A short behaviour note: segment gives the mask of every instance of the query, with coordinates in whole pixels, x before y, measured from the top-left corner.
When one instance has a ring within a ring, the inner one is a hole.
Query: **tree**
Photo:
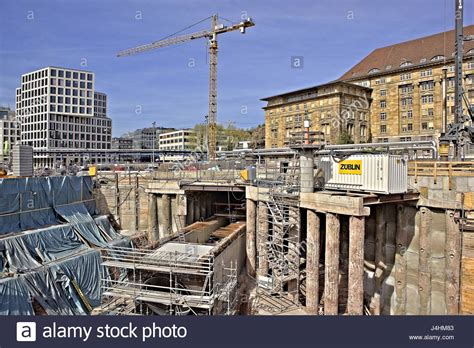
[[[353,144],[354,142],[351,136],[347,131],[343,131],[339,136],[338,141],[337,139],[337,144]]]

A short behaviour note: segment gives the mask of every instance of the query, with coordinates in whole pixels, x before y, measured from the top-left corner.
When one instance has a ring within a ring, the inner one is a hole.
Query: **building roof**
[[[455,35],[454,30],[448,31],[392,45],[376,49],[341,76],[339,80],[344,80],[359,79],[374,74],[390,73],[398,69],[428,64],[453,59]],[[474,41],[464,41],[464,50],[465,54],[472,53],[474,58]],[[464,35],[474,35],[474,25],[464,27]]]
[[[330,81],[330,82],[301,89],[287,92],[280,94],[267,97],[259,99],[262,101],[268,101],[271,99],[284,96],[288,96],[302,93],[312,91],[316,89],[327,87],[339,84],[339,85],[344,84],[349,86],[367,90],[367,91],[371,91],[372,89],[368,87],[365,87],[357,85],[351,83],[351,84],[342,81],[336,80],[334,81]]]

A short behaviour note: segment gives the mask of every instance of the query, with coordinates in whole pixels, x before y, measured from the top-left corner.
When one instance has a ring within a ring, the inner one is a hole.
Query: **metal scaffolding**
[[[268,281],[266,285],[256,289],[263,299],[260,303],[268,310],[278,312],[286,310],[299,302],[299,295],[301,272],[300,241],[301,243],[299,196],[300,177],[299,158],[296,153],[291,160],[280,167],[269,188],[268,201],[265,202],[267,214],[257,218],[264,221],[268,227],[268,231],[261,231],[261,240],[265,241],[266,250],[265,254],[268,265]]]
[[[237,271],[233,264],[226,271],[223,284],[214,281],[214,256],[208,252],[209,246],[188,244],[182,244],[184,251],[150,250],[119,247],[108,248],[102,264],[107,270],[109,276],[102,279],[102,302],[101,311],[116,315],[143,314],[160,314],[177,315],[200,314],[213,314],[214,307],[218,301],[226,302],[230,295],[226,297],[226,292],[232,292],[237,285],[236,276]]]

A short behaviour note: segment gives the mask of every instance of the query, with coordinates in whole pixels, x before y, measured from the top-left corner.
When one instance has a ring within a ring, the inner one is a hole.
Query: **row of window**
[[[421,130],[424,131],[430,131],[434,130],[434,123],[432,122],[422,122],[421,125]],[[413,130],[413,126],[412,122],[407,124],[401,126],[401,132],[403,133],[408,132],[412,132]],[[387,133],[387,125],[383,124],[381,125],[380,126],[380,133],[382,134]]]
[[[446,59],[447,58],[443,55],[436,55],[429,60],[432,62],[438,62]],[[399,67],[405,67],[412,66],[413,64],[414,63],[408,60],[403,60],[399,65]],[[378,68],[373,68],[368,71],[369,74],[373,74],[381,72],[382,71]],[[425,58],[421,58],[419,62],[420,64],[427,63],[429,59]],[[474,54],[474,49],[471,49],[465,54],[468,55]],[[387,65],[384,70],[388,70],[392,69],[392,65]],[[474,63],[467,63],[469,64],[473,64],[474,67]],[[453,68],[454,70],[454,66],[452,66]]]

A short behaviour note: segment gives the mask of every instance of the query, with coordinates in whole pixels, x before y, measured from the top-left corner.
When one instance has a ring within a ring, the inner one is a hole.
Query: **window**
[[[386,100],[382,100],[381,102],[380,100],[380,108],[386,108]]]
[[[403,85],[401,88],[401,93],[404,94],[412,93],[413,91],[413,85]]]
[[[56,76],[56,70],[55,69],[51,69],[51,76]]]
[[[421,125],[422,130],[428,130],[428,124],[425,122],[424,121]]]
[[[455,66],[454,65],[450,65],[448,68],[448,72],[452,72],[451,73],[455,71]]]
[[[409,123],[407,126],[407,130],[410,131],[414,130],[413,129],[413,124]]]
[[[387,113],[384,112],[380,113],[380,120],[384,121],[385,119],[386,121],[386,114]]]
[[[467,69],[474,69],[474,62],[468,62],[467,65]]]
[[[374,68],[368,71],[370,72],[367,73],[372,74],[377,73],[381,71],[377,68]]]
[[[402,98],[401,101],[402,107],[406,107],[407,106],[412,105],[412,98]]]
[[[400,75],[400,80],[402,81],[411,79],[411,73],[404,73]]]
[[[400,68],[401,67],[411,66],[413,64],[409,61],[404,61],[400,64]]]
[[[375,82],[376,85],[383,84],[385,83],[385,78],[378,78],[380,79],[376,79]]]
[[[387,129],[387,126],[385,125],[381,125],[380,128],[380,133],[386,133]]]
[[[408,110],[407,112],[407,116],[409,119],[413,118],[413,111],[412,110]]]
[[[433,90],[434,88],[434,81],[426,81],[428,82],[424,82],[420,83],[420,86],[422,91],[426,91]]]
[[[386,96],[386,90],[382,89],[384,90],[380,90],[380,96]]]
[[[433,95],[423,95],[422,98],[422,104],[434,103],[433,102]]]

